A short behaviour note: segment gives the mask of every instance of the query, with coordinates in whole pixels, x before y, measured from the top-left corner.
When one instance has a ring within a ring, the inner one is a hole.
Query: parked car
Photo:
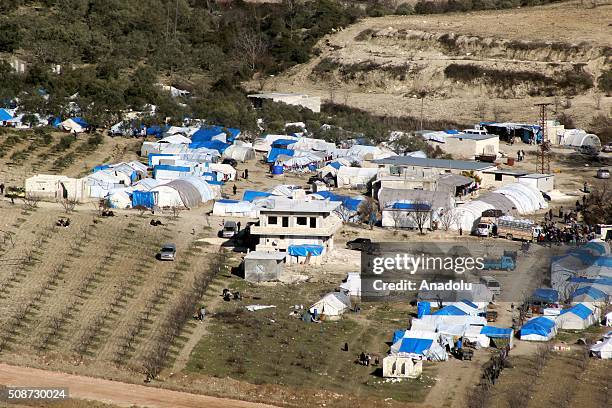
[[[598,169],[596,176],[596,178],[603,179],[609,179],[610,177],[610,173],[609,169]]]
[[[346,245],[348,249],[355,250],[359,250],[359,251],[363,250],[373,243],[372,242],[371,239],[365,238],[356,238],[356,239],[349,241],[348,241]]]
[[[602,152],[603,152],[607,153],[612,152],[612,143],[608,143],[602,147]]]
[[[230,158],[226,158],[222,160],[222,164],[227,164],[235,168],[237,167],[238,163],[235,159]]]
[[[238,226],[236,222],[234,221],[229,220],[224,222],[223,228],[221,232],[220,233],[222,238],[233,238],[238,232]]]
[[[161,260],[165,260],[174,261],[176,258],[176,245],[172,243],[167,243],[169,244],[164,244],[160,250],[159,255],[159,259]]]

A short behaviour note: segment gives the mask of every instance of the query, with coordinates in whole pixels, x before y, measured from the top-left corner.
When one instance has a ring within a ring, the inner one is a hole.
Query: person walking
[[[4,195],[4,189],[5,187],[3,183],[0,183],[0,195]]]
[[[248,180],[249,173],[247,168],[246,170],[245,168],[244,173],[244,177],[242,177],[246,180]]]
[[[233,194],[234,195],[236,195],[237,191],[237,188],[235,184],[234,184],[232,188]]]

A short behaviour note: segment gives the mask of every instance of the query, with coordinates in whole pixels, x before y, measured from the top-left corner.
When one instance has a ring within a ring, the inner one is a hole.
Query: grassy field
[[[324,284],[283,285],[258,287],[237,281],[232,285],[246,296],[241,303],[225,302],[212,317],[211,334],[202,340],[192,354],[187,370],[216,377],[229,377],[257,384],[267,383],[302,389],[323,389],[366,397],[389,398],[400,401],[422,402],[432,384],[435,367],[428,364],[424,376],[419,380],[405,380],[399,383],[385,382],[380,376],[381,366],[364,367],[356,363],[358,354],[363,351],[380,356],[385,356],[394,329],[406,327],[410,310],[403,305],[365,305],[359,315],[351,312],[343,320],[318,323],[308,323],[290,315],[296,305],[309,306],[330,287]],[[274,304],[274,308],[251,312],[244,310],[244,304]],[[341,351],[346,341],[349,345],[349,352]]]

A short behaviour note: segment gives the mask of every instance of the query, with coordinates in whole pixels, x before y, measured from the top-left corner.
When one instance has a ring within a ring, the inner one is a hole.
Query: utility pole
[[[546,126],[547,117],[547,113],[546,108],[552,104],[550,103],[539,103],[534,105],[540,107],[540,112],[539,123],[541,128],[542,136],[542,140],[539,147],[537,152],[536,169],[536,173],[550,174],[550,140],[549,142]]]
[[[174,38],[176,41],[177,30],[178,12],[178,0],[176,0],[175,11],[174,31]]]

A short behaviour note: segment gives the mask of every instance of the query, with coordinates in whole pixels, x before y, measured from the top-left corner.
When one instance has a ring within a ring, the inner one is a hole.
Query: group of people
[[[538,242],[565,243],[583,243],[595,238],[595,233],[590,225],[583,225],[578,222],[578,213],[583,209],[586,202],[586,196],[583,196],[582,203],[577,199],[574,208],[567,211],[560,207],[558,213],[558,219],[563,221],[564,226],[558,226],[556,222],[552,209],[544,216],[544,223],[542,231],[538,237]]]
[[[520,162],[524,160],[525,154],[524,149],[523,151],[522,149],[517,152],[517,161]]]

